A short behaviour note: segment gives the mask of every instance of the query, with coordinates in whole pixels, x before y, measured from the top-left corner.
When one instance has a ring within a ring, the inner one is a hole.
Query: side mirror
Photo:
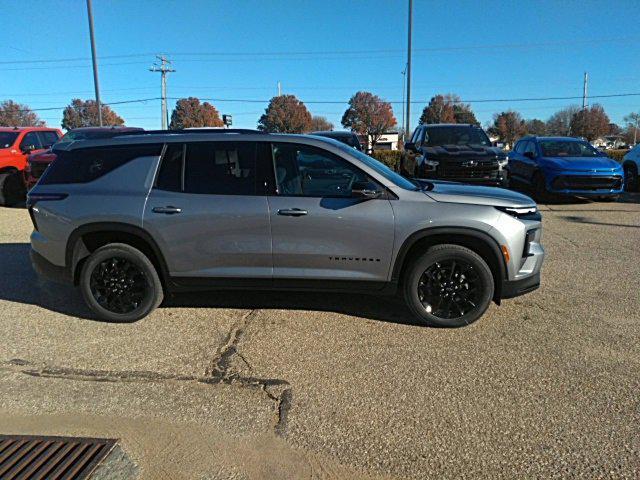
[[[404,147],[405,151],[409,151],[415,153],[417,153],[417,148],[414,142],[405,142]]]
[[[534,159],[536,157],[535,153],[530,151],[527,151],[523,153],[524,156],[530,159]]]
[[[31,152],[35,150],[36,149],[35,145],[25,145],[21,147],[21,151],[26,154]]]

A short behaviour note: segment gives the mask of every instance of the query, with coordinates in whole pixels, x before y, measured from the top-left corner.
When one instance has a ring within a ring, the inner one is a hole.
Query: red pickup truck
[[[28,155],[45,150],[58,141],[62,134],[59,129],[44,127],[0,127],[0,205],[10,206],[20,202],[24,198],[25,188],[23,172],[27,164]]]

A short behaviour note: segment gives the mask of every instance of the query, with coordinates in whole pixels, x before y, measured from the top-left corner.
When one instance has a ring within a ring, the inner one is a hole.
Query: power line
[[[414,48],[413,52],[420,53],[474,50],[499,49],[544,48],[556,46],[587,45],[633,41],[638,40],[639,36],[631,36],[627,37],[619,37],[579,40],[564,40],[530,43],[479,44],[442,47]],[[285,51],[275,51],[271,52],[259,51],[249,52],[245,51],[201,52],[168,52],[172,57],[193,56],[233,57],[290,56],[294,57],[320,55],[353,55],[386,54],[405,54],[407,49],[397,49],[335,50]],[[90,57],[75,57],[71,58],[0,61],[0,65],[12,64],[52,63],[84,61],[90,61]],[[143,53],[135,53],[99,56],[100,59],[132,58],[147,57],[155,54],[153,51]]]
[[[554,97],[540,97],[518,98],[475,99],[454,101],[453,103],[488,103],[511,102],[539,101],[560,100],[570,100],[581,99],[583,96],[556,96]],[[200,100],[208,101],[223,102],[252,103],[268,103],[271,99],[236,99],[214,98],[200,98]],[[306,104],[346,104],[349,100],[302,100]],[[640,96],[640,93],[618,93],[620,94],[592,95],[589,98],[606,98],[623,97]],[[425,100],[413,100],[411,104],[424,104]],[[395,100],[386,102],[393,104],[401,104],[403,101]],[[169,97],[170,100],[179,100],[179,97]]]

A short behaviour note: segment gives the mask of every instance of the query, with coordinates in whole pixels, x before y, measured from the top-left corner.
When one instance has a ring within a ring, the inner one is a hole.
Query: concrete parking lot
[[[187,295],[174,298],[147,318],[133,324],[106,324],[93,319],[76,290],[39,281],[28,261],[30,223],[26,210],[0,208],[0,433],[80,435],[120,438],[121,456],[113,461],[111,477],[168,478],[389,478],[640,477],[640,195],[629,195],[614,203],[575,201],[543,206],[544,244],[548,253],[541,290],[490,308],[486,316],[471,327],[453,330],[426,328],[408,323],[404,309],[391,299],[360,296],[240,292]]]

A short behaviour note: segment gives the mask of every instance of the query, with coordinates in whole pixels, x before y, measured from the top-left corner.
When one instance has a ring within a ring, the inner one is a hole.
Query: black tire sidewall
[[[493,298],[495,286],[493,276],[490,269],[484,260],[477,254],[471,250],[457,245],[440,245],[430,248],[427,252],[418,258],[408,269],[403,282],[405,301],[409,309],[420,322],[431,326],[446,327],[460,327],[468,325],[476,321],[484,314]],[[433,315],[427,312],[419,299],[417,286],[420,278],[426,269],[434,263],[447,259],[459,259],[471,263],[479,274],[483,285],[483,293],[477,307],[461,317],[450,319],[444,319]]]
[[[79,280],[79,285],[86,304],[102,320],[121,323],[132,322],[141,319],[153,311],[161,302],[163,298],[162,286],[155,268],[149,259],[140,251],[126,244],[110,244],[98,249],[90,255],[82,267]],[[90,287],[90,279],[95,267],[105,260],[112,257],[123,258],[133,263],[141,269],[147,281],[149,293],[138,308],[131,312],[124,314],[115,313],[104,308],[95,300]]]
[[[625,180],[624,184],[626,192],[638,192],[640,185],[640,179],[638,176],[638,169],[633,165],[628,165],[624,167]],[[629,173],[633,174],[634,179],[631,181],[627,180]]]

